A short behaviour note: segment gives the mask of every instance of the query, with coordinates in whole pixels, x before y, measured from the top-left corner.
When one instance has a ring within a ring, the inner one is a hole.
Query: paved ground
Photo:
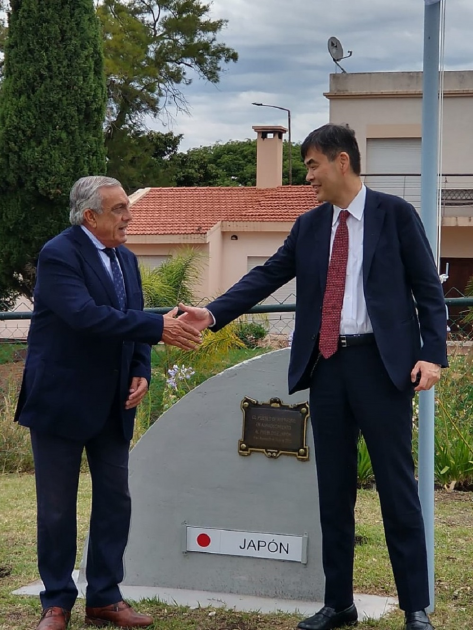
[[[322,607],[321,603],[296,600],[285,600],[234,594],[155,587],[122,586],[121,590],[124,598],[130,601],[138,601],[142,599],[155,598],[162,602],[172,605],[188,606],[192,608],[207,607],[224,607],[238,611],[250,612],[255,611],[263,613],[283,612],[300,614],[302,616],[309,616]],[[397,599],[372,595],[356,594],[354,599],[360,618],[378,619],[397,605]],[[42,588],[41,580],[33,583],[14,591],[14,595],[22,595],[37,596]],[[84,596],[85,584],[78,584],[80,597]],[[78,581],[78,571],[76,571],[73,578]]]

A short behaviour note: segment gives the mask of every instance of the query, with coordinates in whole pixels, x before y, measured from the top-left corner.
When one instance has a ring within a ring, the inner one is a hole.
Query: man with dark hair
[[[145,627],[152,624],[152,618],[136,612],[123,600],[118,586],[123,578],[123,558],[130,523],[131,505],[128,487],[128,455],[136,408],[146,394],[151,374],[150,345],[161,341],[185,349],[193,349],[200,341],[200,333],[190,325],[175,318],[175,311],[163,316],[143,312],[143,298],[137,259],[124,245],[131,216],[129,199],[118,181],[110,177],[82,177],[72,188],[70,196],[70,227],[45,245],[39,256],[33,315],[29,332],[26,365],[15,419],[30,429],[36,476],[38,535],[38,567],[45,587],[40,596],[44,610],[37,630],[65,630],[77,595],[77,589],[72,577],[76,556],[76,503],[82,452],[86,451],[92,480],[92,509],[87,559],[86,624],[99,627],[110,625],[126,628]]]
[[[200,329],[210,327],[217,331],[296,276],[296,319],[289,370],[289,393],[310,387],[311,418],[316,455],[322,534],[323,566],[326,580],[324,608],[298,625],[301,630],[327,630],[357,623],[357,612],[353,600],[354,514],[357,488],[357,440],[361,430],[369,450],[379,492],[386,537],[401,609],[405,611],[406,630],[433,630],[425,611],[429,602],[425,536],[412,455],[412,400],[414,391],[428,390],[439,380],[441,367],[447,367],[445,305],[438,273],[420,218],[414,208],[402,199],[367,189],[360,179],[360,155],[354,132],[345,126],[328,124],[312,132],[302,144],[302,156],[307,169],[307,179],[322,205],[300,216],[280,249],[263,265],[255,268],[205,309],[180,305],[184,319]]]
[[[360,175],[361,171],[361,159],[358,144],[355,136],[355,132],[347,126],[329,124],[310,133],[301,145],[301,151],[302,159],[304,160],[309,150],[315,148],[320,152],[326,156],[329,161],[333,162],[341,152],[346,152],[350,160],[351,169],[355,175]]]

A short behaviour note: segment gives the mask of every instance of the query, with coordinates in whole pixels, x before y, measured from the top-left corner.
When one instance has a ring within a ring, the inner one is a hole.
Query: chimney
[[[253,130],[257,133],[257,152],[256,187],[261,188],[274,188],[282,185],[283,139],[283,134],[287,132],[286,128],[282,126],[252,126]]]

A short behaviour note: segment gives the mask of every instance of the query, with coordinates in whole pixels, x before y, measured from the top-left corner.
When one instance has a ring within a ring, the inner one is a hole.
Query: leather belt
[[[364,334],[342,335],[339,336],[339,348],[344,348],[356,346],[367,345],[375,344],[375,337],[373,333],[368,333]]]

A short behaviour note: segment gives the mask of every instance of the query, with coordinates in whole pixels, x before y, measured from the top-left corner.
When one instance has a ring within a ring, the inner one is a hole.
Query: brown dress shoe
[[[71,614],[71,612],[59,607],[51,607],[44,609],[39,623],[36,630],[65,630],[69,622]]]
[[[152,617],[142,614],[136,612],[129,604],[124,601],[104,607],[86,607],[85,624],[97,627],[104,627],[110,625],[116,626],[122,628],[141,628],[150,626],[153,622]]]

